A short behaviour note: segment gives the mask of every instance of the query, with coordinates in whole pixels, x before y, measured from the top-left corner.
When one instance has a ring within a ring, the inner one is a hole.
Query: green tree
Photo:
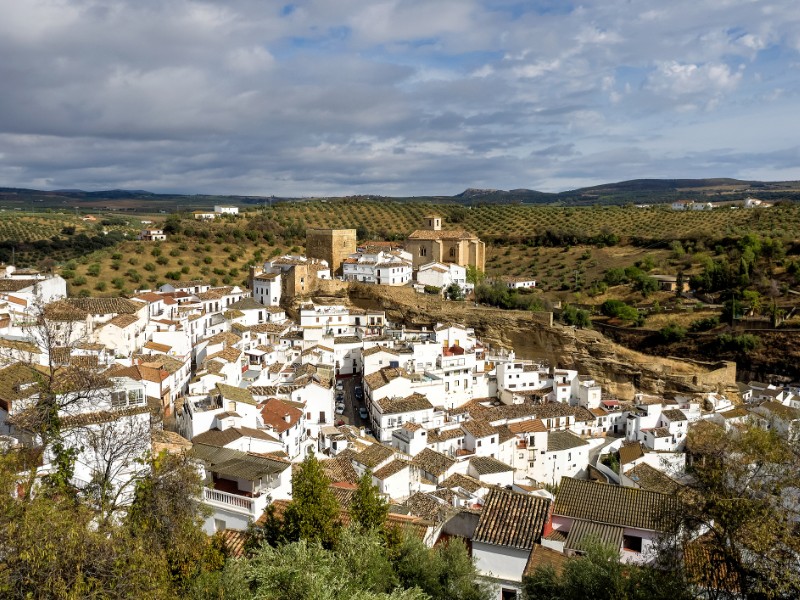
[[[665,523],[668,535],[662,540],[661,559],[667,563],[682,556],[689,543],[702,543],[702,555],[708,558],[688,576],[701,584],[717,581],[722,573],[729,590],[739,589],[742,598],[800,598],[800,539],[797,535],[796,489],[800,476],[800,457],[797,442],[777,432],[775,428],[763,429],[753,424],[739,425],[733,435],[721,427],[706,422],[704,426],[690,429],[686,443],[691,459],[687,469],[691,475],[687,485],[678,488],[679,508]]]
[[[449,300],[458,301],[463,300],[465,295],[463,290],[457,283],[453,283],[447,287],[445,291],[446,295]]]
[[[471,283],[476,286],[480,284],[484,281],[485,277],[485,273],[477,268],[475,265],[467,265],[466,270],[466,279],[468,283]]]
[[[182,591],[187,590],[193,580],[209,565],[218,565],[219,557],[214,555],[214,548],[209,546],[208,539],[202,529],[202,524],[206,511],[198,499],[202,493],[202,485],[195,465],[184,457],[163,452],[152,460],[150,474],[137,483],[134,500],[124,524],[133,537],[140,539],[155,550],[163,553],[166,558],[171,579],[176,589]]]
[[[559,575],[552,567],[540,567],[532,574],[523,578],[523,597],[529,600],[573,600],[577,599],[598,600],[687,600],[694,597],[690,589],[675,571],[659,570],[652,567],[620,564],[619,549],[590,541],[585,554],[568,561]]]
[[[368,530],[379,529],[383,527],[388,513],[388,504],[378,491],[377,487],[372,485],[372,472],[368,469],[359,480],[357,488],[353,496],[350,507],[350,514],[352,521],[361,527]]]
[[[294,542],[299,540],[318,541],[329,549],[336,544],[341,528],[339,517],[339,504],[329,486],[330,482],[315,456],[311,453],[307,455],[299,467],[292,475],[292,499],[282,516],[277,516],[272,505],[267,512],[263,534],[267,542],[273,545]]]

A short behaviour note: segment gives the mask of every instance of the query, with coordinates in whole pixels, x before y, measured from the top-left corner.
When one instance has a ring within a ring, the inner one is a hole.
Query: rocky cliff
[[[433,326],[437,323],[457,322],[474,328],[477,334],[493,347],[513,348],[519,358],[542,359],[560,367],[577,369],[593,377],[606,391],[623,399],[631,399],[637,390],[657,394],[692,393],[719,391],[735,395],[736,366],[731,362],[704,363],[696,361],[651,356],[633,351],[613,343],[597,331],[579,330],[552,323],[551,313],[534,313],[519,311],[506,311],[459,302],[444,301],[435,297],[418,294],[411,289],[336,282],[322,282],[315,300],[325,302],[349,302],[361,308],[380,308],[386,311],[389,320],[411,327]]]

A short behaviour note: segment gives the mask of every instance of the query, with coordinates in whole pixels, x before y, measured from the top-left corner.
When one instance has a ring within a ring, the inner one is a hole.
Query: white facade
[[[226,206],[214,205],[214,212],[217,214],[221,214],[238,215],[239,211],[238,207]]]
[[[263,273],[254,277],[252,282],[253,290],[253,298],[257,301],[267,306],[279,306],[281,301],[281,273]]]

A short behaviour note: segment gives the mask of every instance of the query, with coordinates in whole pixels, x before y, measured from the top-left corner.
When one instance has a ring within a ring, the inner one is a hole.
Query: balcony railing
[[[267,496],[253,498],[204,487],[203,490],[203,501],[215,505],[221,505],[222,507],[244,513],[254,517],[260,514],[266,506]]]

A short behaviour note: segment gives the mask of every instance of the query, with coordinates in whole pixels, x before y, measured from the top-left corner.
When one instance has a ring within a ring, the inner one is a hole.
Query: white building
[[[239,212],[239,208],[231,206],[227,206],[215,205],[214,208],[214,213],[219,214],[237,215]]]
[[[262,304],[269,306],[280,306],[282,290],[281,273],[262,273],[253,277],[252,285],[253,291],[253,298]]]
[[[403,251],[388,251],[379,250],[374,252],[361,252],[353,254],[343,261],[342,266],[344,280],[383,285],[396,286],[406,285],[411,281],[412,273],[412,266],[411,257],[405,258]]]
[[[436,287],[444,290],[453,284],[457,284],[461,289],[467,291],[473,287],[472,284],[466,284],[466,267],[452,263],[442,263],[434,261],[420,266],[416,274],[417,282],[423,285]]]

